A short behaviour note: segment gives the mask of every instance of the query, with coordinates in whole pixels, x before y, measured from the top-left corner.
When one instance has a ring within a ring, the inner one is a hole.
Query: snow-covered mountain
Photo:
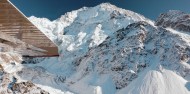
[[[33,93],[42,94],[46,93],[55,94],[190,94],[190,43],[190,38],[189,29],[188,14],[178,11],[170,11],[159,16],[155,23],[141,15],[131,11],[122,9],[108,3],[104,3],[97,6],[88,8],[86,7],[67,13],[56,20],[52,21],[45,18],[38,18],[33,16],[28,18],[53,41],[59,46],[60,57],[48,58],[38,58],[32,59],[24,58],[22,62],[21,56],[7,53],[0,54],[0,79],[0,91],[5,94],[8,93]]]
[[[48,19],[44,18],[37,18],[33,16],[29,18],[34,24],[38,27],[47,35],[59,45],[60,45],[60,50],[64,52],[64,55],[69,57],[71,56],[66,54],[69,54],[79,52],[79,54],[81,54],[85,53],[88,49],[89,48],[94,47],[98,45],[104,41],[107,37],[107,36],[111,36],[114,32],[122,28],[123,28],[132,23],[140,21],[146,21],[152,22],[141,15],[128,10],[125,10],[117,7],[108,3],[104,3],[97,6],[89,8],[85,7],[81,8],[81,9],[66,13],[66,14],[62,16],[58,19],[53,21],[49,21]],[[66,52],[69,51],[68,53]]]

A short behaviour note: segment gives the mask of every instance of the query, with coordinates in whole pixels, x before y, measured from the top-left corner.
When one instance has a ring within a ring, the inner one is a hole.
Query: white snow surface
[[[133,82],[125,88],[119,91],[117,94],[190,94],[189,90],[185,87],[188,82],[181,77],[175,73],[169,70],[165,70],[165,68],[162,72],[155,70],[150,70],[146,73],[145,73],[138,78],[133,81],[135,82]]]
[[[122,9],[108,3],[104,3],[97,6],[88,8],[86,7],[67,13],[56,20],[52,21],[45,18],[38,18],[33,16],[29,18],[37,27],[59,46],[60,57],[48,58],[37,58],[29,61],[36,63],[22,64],[18,62],[14,64],[10,63],[6,63],[0,59],[0,64],[4,67],[4,71],[10,74],[19,80],[16,82],[31,81],[36,85],[51,94],[190,94],[190,43],[190,34],[183,32],[174,30],[169,28],[165,28],[154,26],[154,22],[138,14],[131,11]]]
[[[146,21],[153,22],[141,15],[131,11],[122,9],[108,3],[104,3],[97,6],[88,8],[86,7],[81,8],[81,9],[66,13],[66,14],[62,16],[58,19],[51,21],[45,18],[37,18],[33,16],[28,19],[32,22],[42,31],[52,40],[56,42],[59,46],[60,50],[60,52],[64,51],[64,57],[69,56],[74,53],[80,52],[80,54],[82,54],[86,52],[89,48],[94,47],[98,45],[104,41],[107,37],[107,36],[111,36],[114,32],[122,28],[124,28],[128,25],[135,22],[140,21]],[[68,53],[66,52],[69,51]]]

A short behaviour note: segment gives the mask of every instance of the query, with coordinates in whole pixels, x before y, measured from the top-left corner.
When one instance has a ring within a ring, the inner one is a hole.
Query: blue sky
[[[146,17],[154,20],[161,13],[166,12],[169,10],[179,10],[190,13],[190,0],[9,0],[15,5],[27,16],[31,16],[33,15],[37,17],[45,17],[51,19],[49,20],[54,20],[58,18],[67,12],[78,9],[84,6],[91,7],[92,7],[104,2],[108,2],[122,8],[134,11],[143,15]]]

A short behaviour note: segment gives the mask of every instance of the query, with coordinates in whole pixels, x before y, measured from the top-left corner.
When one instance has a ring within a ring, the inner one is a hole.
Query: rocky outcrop
[[[17,83],[13,84],[12,89],[16,94],[49,94],[49,93],[36,86],[31,82],[27,81],[29,82],[25,82]]]
[[[36,85],[31,82],[30,81],[17,83],[17,78],[14,77],[13,74],[8,73],[4,72],[3,68],[0,64],[0,94],[49,94],[49,93],[36,86]]]
[[[121,89],[128,86],[134,79],[138,78],[139,74],[141,74],[144,70],[149,68],[152,67],[156,67],[160,64],[163,68],[171,69],[171,70],[179,72],[181,76],[185,76],[189,75],[189,72],[190,68],[186,67],[175,68],[177,67],[175,66],[184,66],[180,64],[182,63],[180,62],[189,62],[188,54],[190,53],[190,50],[188,50],[190,47],[185,44],[183,44],[184,42],[185,41],[180,39],[181,36],[175,34],[161,27],[156,28],[148,23],[143,21],[139,21],[141,22],[134,23],[129,25],[125,28],[119,30],[114,33],[114,36],[110,37],[109,37],[101,44],[99,46],[89,50],[87,54],[76,61],[75,63],[77,71],[82,71],[83,76],[88,75],[90,72],[95,71],[99,73],[100,74],[111,74],[111,76],[115,84],[116,88],[117,89]],[[186,48],[181,48],[184,47]],[[179,54],[182,53],[184,54]]]
[[[168,27],[178,30],[182,31],[186,31],[190,32],[190,14],[187,14],[187,13],[175,10],[170,10],[169,12],[161,14],[158,18],[155,23],[155,25],[164,27]]]

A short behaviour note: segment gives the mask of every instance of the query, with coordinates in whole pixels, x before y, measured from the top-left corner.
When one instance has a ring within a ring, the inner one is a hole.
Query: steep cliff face
[[[141,15],[128,10],[125,10],[117,7],[108,3],[104,3],[97,6],[88,8],[86,7],[81,8],[81,9],[66,13],[66,14],[62,16],[58,19],[53,21],[52,22],[47,19],[43,18],[39,18],[31,17],[29,19],[46,34],[59,45],[60,51],[60,53],[64,52],[64,56],[68,56],[70,57],[71,52],[75,52],[74,53],[78,52],[81,54],[85,53],[88,48],[97,46],[98,45],[103,42],[106,38],[106,37],[111,35],[116,31],[127,26],[128,25],[135,22],[142,21],[152,22]]]
[[[5,63],[5,60],[0,63],[3,69],[0,73],[0,78],[4,75],[9,75],[9,81],[6,85],[11,85],[10,92],[23,93],[23,90],[27,89],[29,93],[34,92],[30,90],[36,90],[35,92],[39,93],[40,92],[54,94],[92,94],[190,94],[190,83],[189,85],[190,77],[190,34],[186,33],[190,30],[187,29],[189,24],[187,14],[179,11],[170,11],[161,15],[155,23],[139,14],[135,13],[131,11],[118,8],[116,6],[106,3],[104,3],[97,6],[89,8],[85,7],[65,14],[55,21],[51,21],[45,18],[30,17],[29,19],[47,35],[52,40],[59,45],[59,49],[60,57],[48,58],[36,58],[32,59],[28,58],[18,59],[23,62],[16,61],[12,61],[12,63]],[[185,28],[181,25],[184,24]]]
[[[190,29],[190,14],[188,14],[184,12],[176,10],[170,10],[169,12],[161,14],[156,21],[155,25],[165,27],[170,27],[177,30],[184,31],[188,31],[189,33]]]
[[[119,92],[119,94],[131,93],[132,94],[157,94],[164,93],[162,94],[171,93],[176,94],[183,91],[183,94],[188,94],[189,92],[185,86],[189,79],[189,72],[190,68],[188,63],[189,61],[189,47],[186,43],[190,38],[184,39],[180,38],[185,36],[177,34],[176,32],[167,30],[163,28],[154,27],[146,22],[138,22],[127,26],[126,28],[116,31],[112,37],[109,37],[101,44],[99,46],[89,50],[85,56],[80,58],[75,62],[77,74],[79,76],[74,76],[69,79],[75,79],[77,80],[73,82],[79,83],[77,79],[85,79],[84,77],[90,75],[95,72],[101,75],[108,75],[113,80],[109,82],[114,84],[115,88],[119,90],[123,88],[124,92]],[[180,89],[171,87],[166,84],[176,85],[178,82],[180,86]],[[166,79],[171,72],[171,76],[175,78],[177,79]],[[102,86],[102,92],[107,92],[103,90],[105,87]],[[168,89],[172,89],[172,92],[168,91]],[[140,82],[143,78],[145,81]],[[152,86],[154,88],[147,89]],[[177,82],[174,84],[172,81]],[[136,83],[132,85],[132,83]]]

